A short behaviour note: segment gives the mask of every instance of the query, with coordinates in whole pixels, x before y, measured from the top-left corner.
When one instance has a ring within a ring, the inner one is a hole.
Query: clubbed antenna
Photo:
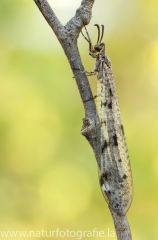
[[[97,44],[99,42],[100,34],[100,28],[98,24],[93,25],[96,26],[98,30],[98,35]]]
[[[104,25],[100,25],[102,26],[102,34],[100,40],[101,43],[104,33]]]

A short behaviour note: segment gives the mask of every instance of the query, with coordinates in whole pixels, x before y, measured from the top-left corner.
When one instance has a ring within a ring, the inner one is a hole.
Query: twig
[[[76,80],[85,111],[85,117],[83,120],[83,124],[82,128],[81,133],[85,136],[92,147],[99,166],[99,161],[101,152],[100,139],[100,122],[97,114],[96,107],[91,90],[80,56],[77,45],[77,39],[81,31],[82,27],[90,22],[92,10],[93,5],[95,0],[82,0],[81,5],[77,10],[75,15],[64,27],[60,22],[52,9],[46,0],[33,0],[54,32],[58,39],[66,55]],[[121,216],[117,214],[111,209],[110,209],[114,222],[118,238],[118,240],[132,240],[130,229],[126,216]],[[87,101],[87,99],[91,99],[91,101]]]
[[[118,240],[132,240],[132,237],[129,224],[128,225],[128,220],[126,216],[126,215],[121,216],[116,213],[109,207],[110,211],[111,211],[111,215],[112,215],[116,231],[117,237]]]

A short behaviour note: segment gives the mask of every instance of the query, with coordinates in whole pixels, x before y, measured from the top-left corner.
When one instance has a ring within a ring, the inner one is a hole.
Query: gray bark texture
[[[100,137],[101,131],[99,118],[97,114],[95,102],[94,103],[92,92],[82,63],[77,44],[77,39],[83,27],[89,23],[91,19],[92,13],[92,8],[95,0],[82,0],[80,6],[77,10],[75,16],[71,18],[69,22],[64,26],[62,25],[52,9],[46,0],[33,0],[54,32],[58,39],[67,57],[78,87],[83,104],[85,112],[85,117],[83,120],[83,124],[81,132],[86,138],[91,146],[94,152],[98,165],[99,167],[99,162],[101,151]],[[117,214],[109,207],[114,223],[117,235],[118,240],[131,240],[132,238],[128,221],[126,216],[121,216]],[[90,101],[85,101],[89,99],[93,99]]]

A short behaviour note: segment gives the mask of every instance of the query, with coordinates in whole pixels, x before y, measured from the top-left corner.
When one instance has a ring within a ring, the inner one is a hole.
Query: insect
[[[131,205],[133,192],[133,183],[131,170],[129,157],[124,133],[124,129],[122,123],[121,115],[116,90],[112,68],[111,62],[109,58],[105,55],[105,45],[102,40],[104,33],[104,27],[102,24],[102,32],[100,38],[100,28],[98,24],[95,24],[98,30],[98,35],[97,44],[93,47],[91,40],[86,28],[85,29],[87,37],[81,32],[84,37],[89,43],[89,51],[91,56],[96,59],[95,66],[94,70],[88,74],[88,76],[93,75],[97,73],[97,95],[93,97],[96,98],[96,105],[101,127],[101,148],[99,172],[99,176],[101,189],[104,196],[110,208],[112,208],[117,214],[121,215],[125,215]]]

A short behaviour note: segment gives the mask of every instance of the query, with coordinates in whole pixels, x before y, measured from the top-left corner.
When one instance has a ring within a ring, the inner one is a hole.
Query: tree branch
[[[77,39],[81,30],[83,26],[83,23],[87,25],[90,21],[91,17],[91,12],[94,1],[95,0],[83,0],[80,7],[76,12],[75,16],[64,26],[62,25],[56,16],[54,12],[46,0],[34,0],[39,9],[54,32],[62,46],[65,53],[68,59],[77,83],[81,96],[82,100],[84,104],[85,112],[86,117],[93,116],[91,115],[96,116],[96,113],[95,104],[93,100],[92,101],[84,102],[88,99],[93,97],[92,94],[87,77],[84,71],[84,68],[81,61],[77,46]],[[83,72],[76,70],[74,69],[81,69],[82,71]]]
[[[99,132],[100,126],[99,118],[98,118],[95,104],[92,93],[80,56],[77,45],[77,39],[82,28],[86,24],[90,22],[91,17],[91,13],[94,0],[82,0],[81,6],[79,8],[76,12],[75,16],[64,26],[60,22],[46,0],[34,0],[34,1],[45,18],[53,30],[62,46],[65,53],[67,57],[76,80],[76,81],[85,110],[85,119],[83,119],[83,126],[81,132],[87,139],[92,147],[96,158],[99,165],[100,147],[100,137],[97,132]],[[91,101],[87,101],[88,99],[92,99]]]
[[[114,223],[116,231],[117,237],[118,240],[132,240],[132,237],[129,224],[128,225],[128,220],[126,216],[127,215],[119,215],[116,213],[109,207],[111,214],[113,218]]]
[[[85,111],[85,117],[83,120],[83,124],[82,128],[81,133],[85,136],[92,147],[99,167],[100,167],[100,156],[101,152],[100,135],[101,134],[99,118],[97,114],[96,107],[91,90],[80,56],[77,45],[77,39],[81,31],[82,27],[90,22],[94,0],[82,0],[81,5],[77,10],[75,16],[64,26],[62,25],[46,0],[33,0],[54,32],[58,39],[68,59],[71,68],[75,77]],[[118,238],[118,240],[132,240],[130,230],[126,216],[121,216],[117,214],[110,209],[114,222]],[[92,99],[91,101],[87,101],[88,99]]]
[[[60,22],[56,16],[54,12],[50,6],[47,1],[43,0],[42,1],[40,0],[34,0],[34,1],[43,15],[46,20],[53,30],[57,37],[59,36],[61,38],[63,34],[59,32],[61,31],[65,28],[63,26]]]

